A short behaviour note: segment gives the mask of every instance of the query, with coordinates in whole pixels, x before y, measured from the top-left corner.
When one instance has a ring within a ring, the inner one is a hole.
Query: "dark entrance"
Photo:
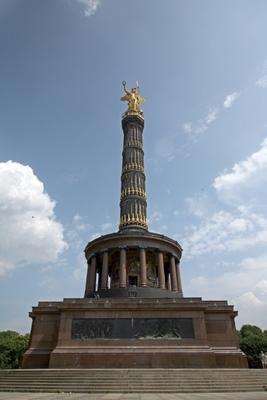
[[[138,277],[136,276],[129,276],[129,286],[138,286]]]

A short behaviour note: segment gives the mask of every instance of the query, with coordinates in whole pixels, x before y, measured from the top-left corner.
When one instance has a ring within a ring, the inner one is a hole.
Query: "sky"
[[[65,297],[83,297],[86,271],[83,249],[92,238],[118,230],[122,140],[121,115],[126,105],[120,101],[123,79],[130,88],[138,81],[146,101],[143,107],[145,118],[144,143],[147,184],[149,229],[177,239],[183,248],[181,271],[185,296],[214,300],[226,299],[238,309],[237,327],[247,322],[267,329],[267,69],[266,24],[267,4],[266,0],[164,0],[0,0],[0,316],[0,330],[30,331],[28,312],[41,300],[60,300]]]

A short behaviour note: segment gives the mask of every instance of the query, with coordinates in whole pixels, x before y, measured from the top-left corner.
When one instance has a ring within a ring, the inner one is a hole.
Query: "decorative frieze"
[[[146,217],[143,215],[139,213],[138,214],[130,213],[121,216],[120,223],[120,228],[121,228],[128,225],[132,225],[139,226],[145,228],[147,228],[147,224]]]
[[[122,172],[131,171],[135,171],[135,170],[139,171],[144,172],[144,166],[143,164],[131,163],[127,163],[123,165],[123,167]]]
[[[129,147],[136,147],[141,150],[142,150],[143,144],[142,142],[138,140],[133,140],[132,139],[128,140],[125,144],[125,148],[126,146]]]
[[[123,189],[121,193],[121,200],[128,196],[139,196],[144,198],[144,199],[146,198],[146,194],[144,190],[142,188],[138,187],[129,187],[124,189]]]

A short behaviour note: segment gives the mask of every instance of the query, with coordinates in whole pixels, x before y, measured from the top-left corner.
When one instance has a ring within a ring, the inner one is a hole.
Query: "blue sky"
[[[132,86],[138,80],[146,100],[144,107],[146,125],[144,133],[150,230],[164,233],[179,240],[184,249],[182,269],[185,296],[202,296],[206,299],[227,299],[239,309],[238,325],[247,322],[267,327],[267,213],[266,197],[267,169],[267,72],[266,23],[267,3],[263,0],[227,0],[221,1],[163,0],[0,0],[0,139],[0,329],[29,330],[30,321],[26,314],[39,300],[58,299],[83,296],[86,267],[83,257],[83,250],[87,242],[96,236],[116,230],[118,225],[122,135],[120,121],[125,106],[120,100],[122,79]]]

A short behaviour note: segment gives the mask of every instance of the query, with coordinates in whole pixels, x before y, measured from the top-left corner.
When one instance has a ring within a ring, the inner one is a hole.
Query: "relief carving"
[[[102,339],[171,339],[195,338],[192,318],[109,318],[85,318],[83,319],[73,319],[72,324],[72,339],[75,340]]]

